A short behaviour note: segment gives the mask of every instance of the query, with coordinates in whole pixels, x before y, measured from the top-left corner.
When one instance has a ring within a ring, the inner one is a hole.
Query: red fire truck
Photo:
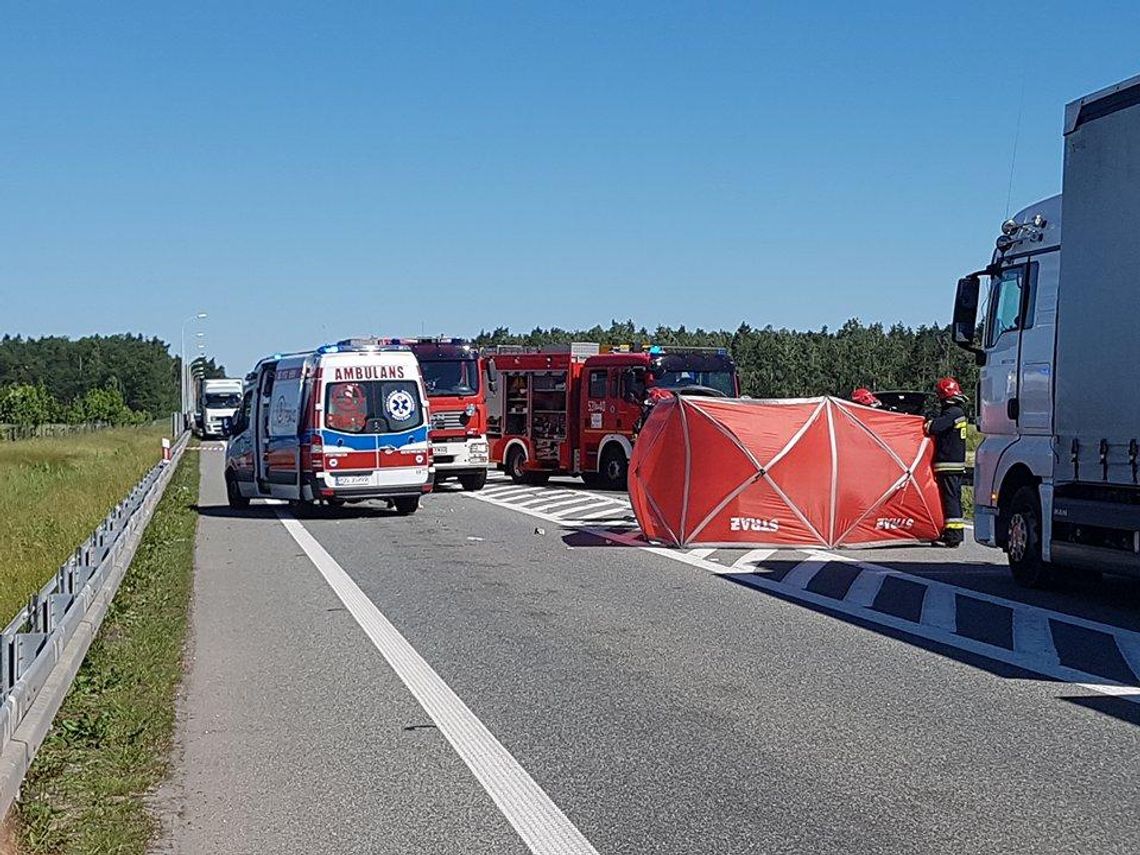
[[[435,465],[435,483],[456,477],[464,489],[470,491],[480,490],[486,483],[488,464],[488,447],[486,433],[486,398],[483,383],[483,372],[477,349],[464,340],[457,338],[416,337],[410,338],[386,339],[387,343],[405,345],[411,349],[419,361],[430,406],[431,418],[430,437]]]
[[[624,489],[632,445],[655,390],[732,397],[739,396],[739,383],[734,363],[724,348],[625,347],[606,351],[591,342],[533,348],[502,346],[485,355],[489,383],[487,432],[491,459],[519,483],[544,483],[551,475],[580,475],[587,484]]]

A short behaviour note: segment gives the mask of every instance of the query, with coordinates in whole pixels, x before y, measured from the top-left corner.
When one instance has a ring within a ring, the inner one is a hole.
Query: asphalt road
[[[191,649],[180,719],[176,774],[158,802],[168,828],[162,852],[572,853],[1140,852],[1138,705],[1068,674],[1094,674],[1110,688],[1134,676],[1100,664],[1097,633],[1125,650],[1136,621],[1134,586],[1110,582],[1111,595],[1092,583],[1030,598],[1008,587],[992,553],[975,546],[956,553],[926,549],[844,555],[707,553],[678,556],[637,544],[620,497],[588,495],[568,483],[525,492],[496,483],[481,499],[451,491],[436,494],[411,518],[363,507],[303,519],[300,540],[288,531],[277,508],[234,514],[224,507],[220,455],[205,453]],[[1027,617],[1044,615],[1055,654],[1052,675],[1014,665]],[[867,607],[853,606],[868,579],[876,584]],[[525,844],[523,830],[534,816],[544,817]],[[1001,661],[1007,622],[1011,653]]]

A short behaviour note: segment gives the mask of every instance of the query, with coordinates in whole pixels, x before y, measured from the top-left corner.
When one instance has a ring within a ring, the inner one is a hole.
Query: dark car
[[[875,391],[874,394],[882,404],[883,409],[899,413],[924,416],[929,414],[931,403],[931,394],[920,391]]]

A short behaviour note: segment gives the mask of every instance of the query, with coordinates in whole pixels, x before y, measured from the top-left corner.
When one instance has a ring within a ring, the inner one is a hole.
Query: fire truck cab
[[[481,490],[486,482],[489,463],[486,430],[487,409],[483,373],[478,350],[461,338],[417,338],[389,339],[392,343],[407,344],[418,359],[431,409],[430,439],[432,443],[435,463],[435,484],[454,476],[466,491]]]
[[[350,339],[309,352],[279,355],[262,360],[249,375],[241,407],[233,419],[225,419],[224,430],[229,440],[224,469],[229,506],[244,509],[254,497],[284,499],[297,506],[321,502],[335,506],[349,502],[376,499],[385,500],[403,515],[416,511],[421,496],[432,489],[434,472],[428,435],[429,409],[417,359],[407,347],[387,345],[372,339]]]
[[[492,461],[502,467],[516,482],[541,483],[553,475],[579,475],[589,484],[624,490],[633,444],[655,395],[666,393],[736,396],[739,390],[735,366],[725,350],[688,348],[602,348],[593,342],[530,348],[502,346],[487,356],[488,393],[488,434]]]

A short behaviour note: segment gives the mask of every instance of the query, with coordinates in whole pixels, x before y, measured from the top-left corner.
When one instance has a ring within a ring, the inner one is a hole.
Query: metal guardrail
[[[97,632],[122,579],[133,558],[143,534],[190,438],[185,432],[174,445],[170,461],[157,464],[104,519],[89,538],[28,603],[27,607],[0,633],[0,820],[17,797],[21,784]]]

